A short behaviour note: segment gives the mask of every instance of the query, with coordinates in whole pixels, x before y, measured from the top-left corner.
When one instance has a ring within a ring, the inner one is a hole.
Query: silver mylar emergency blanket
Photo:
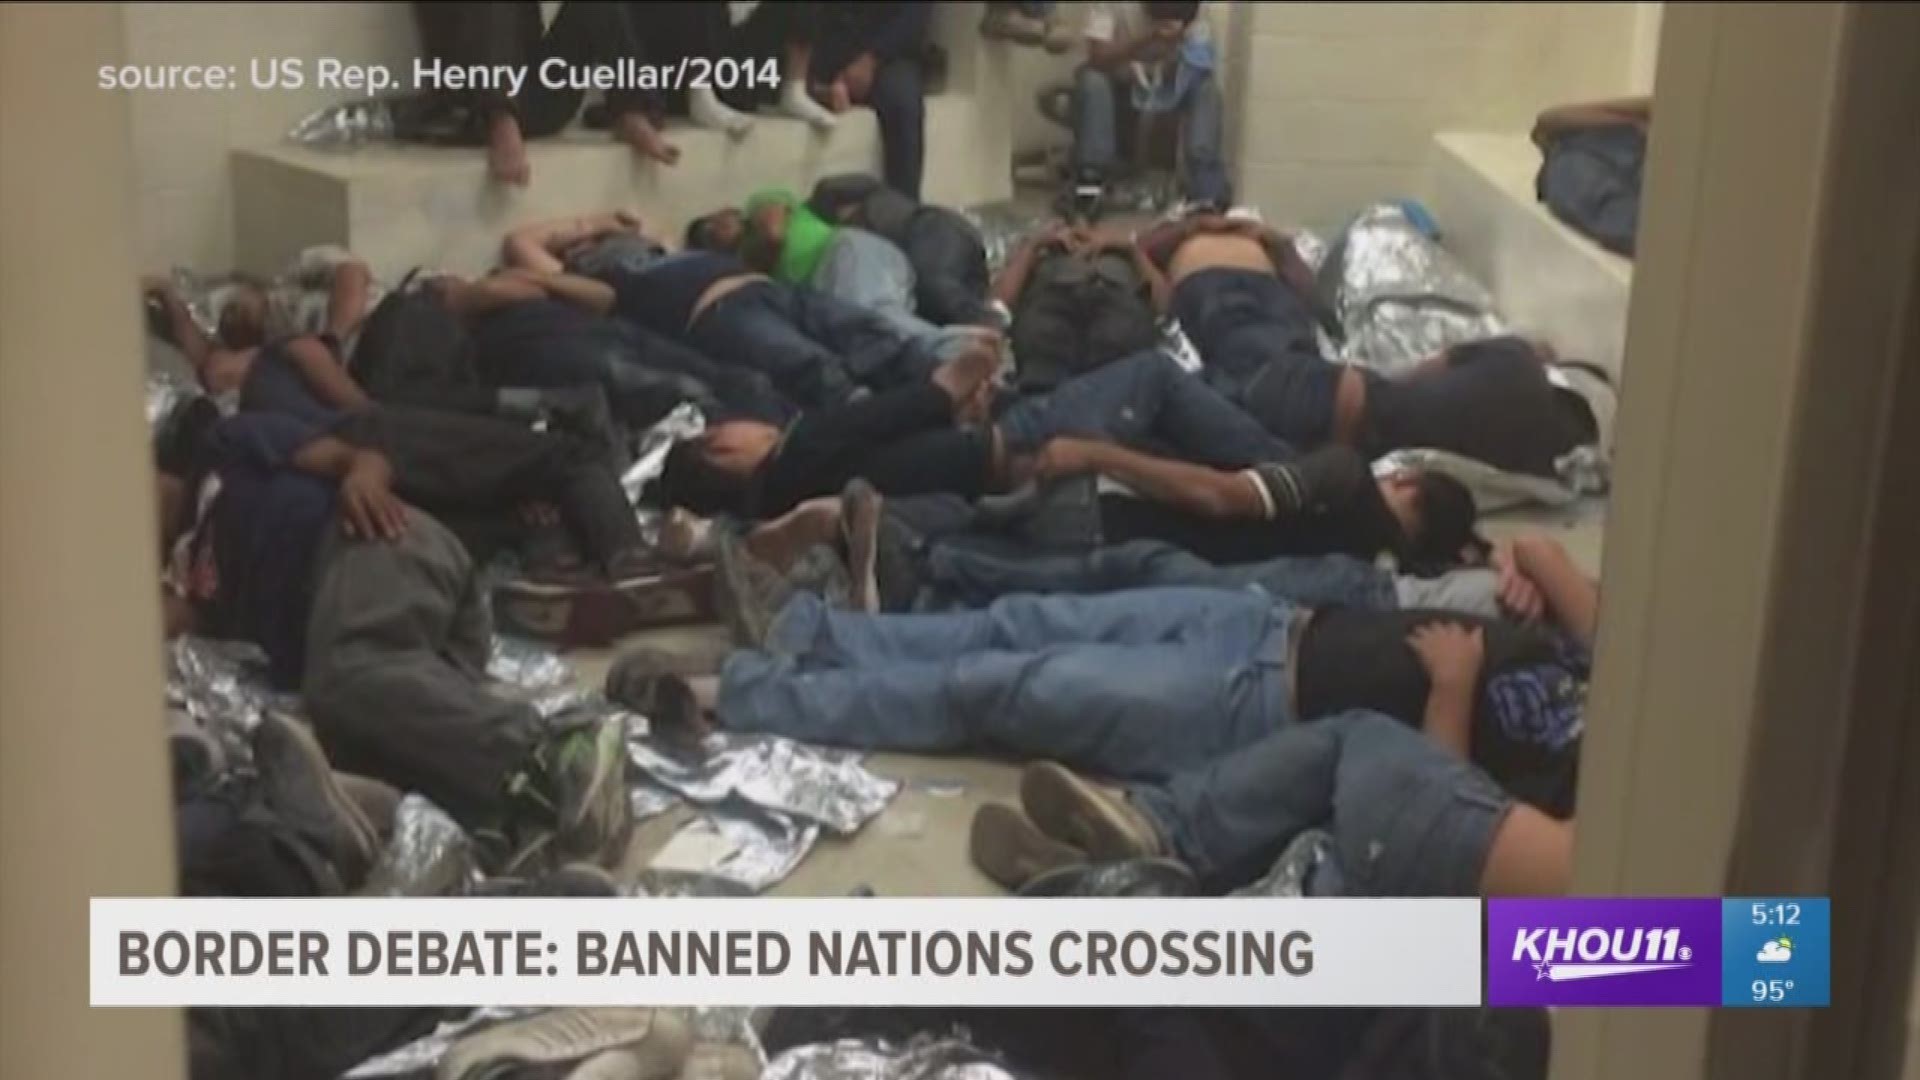
[[[489,1007],[477,1010],[460,1019],[443,1022],[431,1033],[401,1047],[363,1062],[345,1075],[344,1080],[386,1080],[390,1078],[427,1076],[456,1041],[467,1035],[494,1024],[546,1011],[541,1009]],[[761,1059],[765,1058],[753,1021],[756,1010],[741,1008],[698,1008],[687,1010],[674,1010],[685,1016],[699,1042],[730,1042],[745,1046]]]
[[[298,121],[286,134],[290,142],[312,149],[327,150],[347,149],[368,144],[392,142],[395,138],[395,124],[392,101],[380,96],[337,103],[317,110]]]
[[[774,1057],[762,1075],[762,1080],[1016,1080],[1016,1076],[997,1057],[969,1044],[963,1037],[934,1038],[922,1035],[897,1048],[883,1041],[850,1039],[791,1048]]]
[[[1361,212],[1330,245],[1317,268],[1321,292],[1332,304],[1347,337],[1338,359],[1370,367],[1391,377],[1455,344],[1506,333],[1506,325],[1495,311],[1493,297],[1441,245],[1421,231],[1398,204],[1380,204]]]
[[[984,246],[990,271],[996,273],[1001,269],[1012,252],[1028,236],[1036,232],[1053,220],[1050,215],[1013,202],[997,202],[958,210],[979,232]]]
[[[405,794],[396,810],[392,834],[361,891],[370,896],[414,897],[457,895],[480,879],[471,839],[453,819],[420,794]]]
[[[1425,469],[1457,479],[1473,493],[1477,509],[1483,514],[1523,505],[1567,506],[1588,496],[1606,493],[1611,470],[1597,446],[1582,446],[1564,455],[1554,463],[1560,480],[1501,470],[1485,463],[1453,452],[1433,449],[1394,450],[1374,462],[1375,475],[1385,475],[1404,469]]]
[[[220,743],[226,761],[237,764],[251,762],[251,740],[265,710],[275,708],[297,711],[297,701],[269,690],[264,679],[265,656],[250,644],[183,635],[167,643],[167,705],[186,714],[200,729]]]

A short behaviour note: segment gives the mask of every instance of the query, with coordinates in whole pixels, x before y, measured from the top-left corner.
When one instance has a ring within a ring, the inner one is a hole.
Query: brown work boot
[[[1010,890],[1017,890],[1039,875],[1067,866],[1087,862],[1087,852],[1045,834],[1021,810],[998,804],[988,804],[976,809],[970,828],[969,851],[973,863],[992,880]]]
[[[1084,850],[1092,860],[1100,862],[1157,857],[1169,854],[1157,827],[1122,795],[1110,793],[1054,762],[1037,762],[1023,771],[1020,795],[1025,812],[1043,834]]]

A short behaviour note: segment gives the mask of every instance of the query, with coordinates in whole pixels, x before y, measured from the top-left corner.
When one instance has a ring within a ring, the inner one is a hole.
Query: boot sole
[[[383,847],[378,830],[336,779],[324,750],[306,725],[285,717],[275,717],[264,722],[276,726],[290,742],[295,752],[306,760],[317,781],[319,798],[330,817],[335,844],[351,847],[347,854],[361,861],[357,874],[365,874],[380,856]]]
[[[1060,868],[1086,862],[1085,851],[1045,835],[1025,814],[1013,808],[997,804],[987,804],[975,811],[970,827],[969,852],[974,865],[995,882],[1010,890],[1017,890],[1034,878]]]
[[[1025,813],[1044,835],[1082,849],[1095,861],[1113,861],[1162,855],[1158,837],[1148,832],[1096,788],[1061,765],[1050,762],[1038,762],[1023,770],[1020,792]]]

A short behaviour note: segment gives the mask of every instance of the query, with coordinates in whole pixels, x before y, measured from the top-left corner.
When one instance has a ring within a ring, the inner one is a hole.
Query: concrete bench
[[[1446,246],[1491,289],[1504,315],[1518,328],[1543,334],[1568,358],[1590,360],[1619,377],[1632,272],[1632,262],[1603,249],[1557,220],[1534,196],[1534,179],[1540,163],[1539,152],[1524,134],[1444,132],[1435,136],[1429,164],[1429,203],[1444,232]]]
[[[855,109],[830,134],[820,135],[801,121],[765,113],[741,140],[676,121],[669,132],[683,153],[677,167],[666,168],[642,161],[603,132],[576,130],[528,145],[534,181],[523,190],[490,183],[481,149],[393,145],[327,152],[283,144],[236,151],[231,155],[237,264],[245,270],[271,273],[307,246],[336,243],[366,258],[377,274],[390,281],[417,264],[475,273],[493,264],[503,233],[518,223],[600,209],[631,206],[659,233],[676,237],[689,219],[773,184],[805,189],[820,176],[852,170],[879,172],[878,127],[870,110]],[[976,4],[941,4],[933,32],[948,52],[947,87],[927,100],[924,196],[928,201],[959,206],[1004,199],[1011,195],[1010,50],[978,38]]]

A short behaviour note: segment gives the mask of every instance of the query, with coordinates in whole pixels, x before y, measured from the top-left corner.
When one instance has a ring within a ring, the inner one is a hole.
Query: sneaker
[[[1008,6],[989,5],[978,32],[984,37],[1022,45],[1035,46],[1045,44],[1049,27],[1047,20],[1030,15]]]
[[[299,834],[315,842],[327,855],[344,884],[350,888],[363,881],[383,848],[376,829],[338,782],[321,747],[307,726],[275,712],[266,712],[253,735],[254,762],[260,775],[262,801]]]
[[[565,1066],[586,1061],[613,1049],[631,1055],[629,1080],[671,1080],[685,1060],[693,1040],[685,1020],[668,1011],[649,1008],[572,1008],[549,1011],[491,1026],[457,1040],[442,1057],[435,1071],[436,1080],[489,1080],[538,1076],[539,1066]],[[550,1068],[547,1076],[565,1076],[564,1072]]]
[[[847,568],[851,583],[848,605],[855,611],[874,614],[881,610],[876,572],[879,527],[882,514],[882,497],[870,483],[856,478],[847,485],[841,497],[842,509],[840,517],[846,549]]]
[[[678,1076],[678,1080],[758,1080],[764,1070],[760,1058],[750,1049],[737,1043],[721,1042],[701,1042],[694,1045]]]
[[[728,628],[736,647],[758,649],[765,643],[772,620],[794,591],[791,583],[772,568],[754,557],[736,536],[722,534],[716,538],[716,576],[714,584],[714,601],[721,619]]]
[[[1122,796],[1110,794],[1055,762],[1036,762],[1023,771],[1020,794],[1024,811],[1045,835],[1083,849],[1093,861],[1102,862],[1161,857],[1168,852],[1156,826]]]
[[[924,541],[912,528],[897,518],[883,512],[877,529],[874,575],[880,610],[890,612],[905,612],[914,610],[925,585],[925,575],[922,568]]]
[[[640,648],[629,651],[617,659],[608,671],[604,691],[609,700],[648,719],[653,734],[669,742],[684,745],[698,745],[711,728],[704,717],[696,696],[686,678],[690,664],[686,658],[657,649]]]
[[[503,632],[516,633],[554,642],[563,649],[605,647],[621,637],[651,627],[700,621],[708,615],[708,604],[702,594],[710,575],[706,569],[668,569],[649,552],[636,549],[631,555],[612,561],[604,575],[585,568],[523,576],[501,583],[496,593],[494,608]]]
[[[519,849],[502,867],[519,873],[540,862],[582,860],[605,864],[621,855],[633,822],[625,782],[625,726],[617,715],[551,738],[536,747],[526,768],[509,781],[509,798],[519,812],[513,815],[522,842]]]
[[[974,865],[995,882],[1010,890],[1018,889],[1042,874],[1068,866],[1087,862],[1087,855],[1083,850],[1046,835],[1019,809],[997,804],[987,804],[977,809],[972,819],[969,840],[969,852]]]

